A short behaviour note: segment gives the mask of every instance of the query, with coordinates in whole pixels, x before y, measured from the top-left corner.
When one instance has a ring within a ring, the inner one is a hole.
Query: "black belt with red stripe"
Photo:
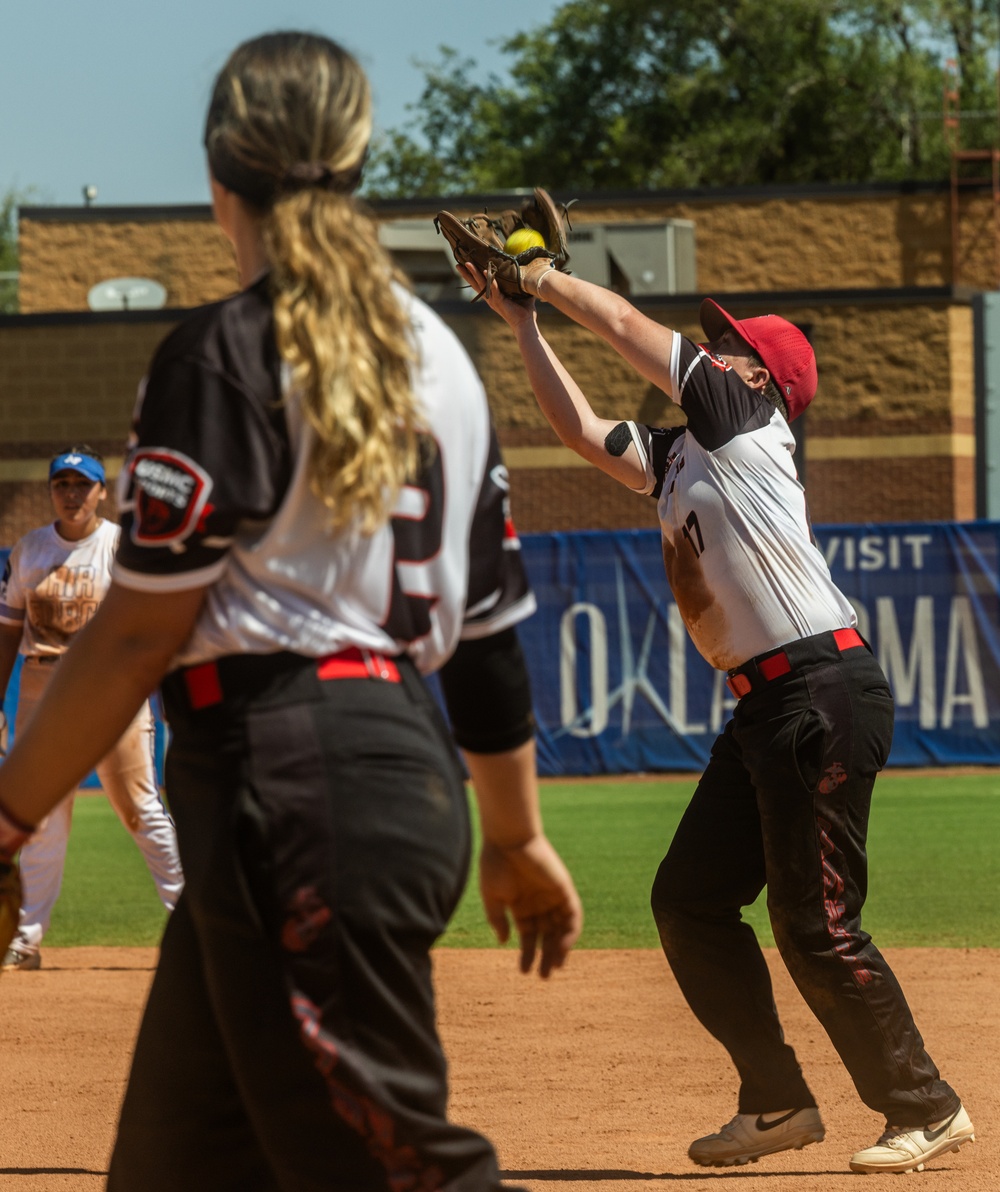
[[[314,663],[316,677],[322,681],[345,679],[371,679],[394,683],[401,683],[400,660],[366,648],[350,647],[332,654],[309,660],[297,655],[281,652],[275,654],[231,656],[185,668],[175,673],[182,680],[187,703],[195,712],[224,703],[229,692],[244,693],[247,681],[296,670],[300,671],[310,661]]]
[[[867,649],[865,641],[854,628],[846,628],[815,635],[795,641],[775,650],[766,652],[727,672],[726,684],[732,695],[739,699],[775,680],[794,673],[806,666],[838,661],[841,654],[857,648]]]

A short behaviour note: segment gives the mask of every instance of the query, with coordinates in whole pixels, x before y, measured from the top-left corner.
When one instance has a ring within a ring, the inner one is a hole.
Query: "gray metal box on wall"
[[[476,295],[457,272],[456,264],[447,241],[437,232],[432,219],[382,221],[378,228],[380,242],[392,255],[396,263],[409,278],[418,296],[429,302],[452,299],[472,299]]]
[[[697,289],[694,221],[672,220],[650,223],[580,224],[568,234],[571,273],[584,279],[628,295],[692,293]]]

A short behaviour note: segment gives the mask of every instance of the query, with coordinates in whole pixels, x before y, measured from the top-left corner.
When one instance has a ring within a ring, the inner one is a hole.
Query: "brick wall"
[[[843,188],[798,187],[786,191],[660,192],[636,199],[583,197],[572,208],[573,223],[691,220],[695,221],[698,291],[725,293],[950,285],[953,280],[950,191],[944,183],[919,186]],[[237,285],[232,250],[213,223],[209,207],[161,208],[24,208],[19,215],[22,313],[87,309],[87,292],[95,283],[116,276],[150,276],[166,287],[168,306],[186,307],[224,296]],[[971,190],[963,198],[960,209],[961,284],[986,290],[1000,285],[992,246],[998,232],[991,193]],[[485,202],[445,198],[422,204],[374,203],[377,217],[429,222],[438,208],[452,206],[457,215],[481,209]],[[510,195],[489,198],[490,208],[511,204]]]
[[[97,283],[116,277],[147,277],[158,281],[167,291],[166,306],[176,308],[191,307],[226,296],[238,287],[235,263],[231,247],[213,222],[208,208],[198,208],[199,215],[179,219],[164,215],[150,217],[95,219],[81,217],[71,208],[65,218],[33,218],[29,207],[19,217],[20,278],[19,297],[22,314],[88,310],[87,292]]]
[[[941,300],[918,305],[876,301],[783,306],[775,312],[809,329],[819,365],[820,385],[816,400],[804,417],[804,471],[812,516],[816,522],[967,519],[975,516],[974,440],[971,308]],[[558,443],[537,409],[508,330],[491,312],[475,310],[451,320],[479,365],[511,469],[516,515],[522,530],[629,527],[656,524],[648,503],[584,466]],[[541,328],[602,417],[629,418],[655,425],[675,425],[679,415],[666,395],[645,382],[604,344],[583,333],[550,308],[541,307]],[[694,337],[698,336],[697,307],[644,307],[647,314]],[[760,313],[766,307],[734,304],[726,308],[739,318]]]
[[[820,368],[819,396],[804,417],[804,473],[815,522],[965,519],[975,516],[971,308],[937,300],[918,305],[876,301],[785,306],[778,312],[810,329]],[[0,542],[8,543],[49,516],[44,479],[46,460],[69,441],[83,439],[109,456],[109,473],[116,473],[138,384],[154,348],[172,322],[126,315],[80,316],[77,322],[0,321],[0,413],[5,431],[0,445]],[[628,492],[560,446],[537,408],[508,328],[485,307],[450,308],[445,316],[480,367],[511,474],[515,518],[522,531],[655,526],[655,503]],[[646,383],[610,349],[546,306],[540,314],[543,329],[602,417],[634,419],[656,425],[676,424],[681,415],[663,393]],[[646,309],[653,318],[696,337],[697,307],[677,303]],[[731,310],[739,318],[761,310],[736,303]]]
[[[117,475],[139,383],[155,347],[173,322],[132,317],[85,316],[77,322],[6,319],[0,327],[0,484],[0,544],[9,545],[23,533],[51,517],[46,484],[48,459],[72,442],[85,442],[105,456],[109,475]],[[115,517],[113,494],[110,490],[105,512]]]
[[[586,197],[573,208],[573,223],[676,219],[695,220],[699,291],[715,295],[736,317],[777,312],[808,329],[820,366],[820,394],[804,420],[803,465],[812,514],[816,522],[963,519],[975,516],[973,333],[970,307],[951,291],[950,196],[946,185],[890,188],[799,188],[784,192],[682,192],[612,198]],[[115,472],[139,380],[155,346],[178,313],[44,316],[43,311],[85,311],[89,286],[108,276],[152,276],[166,286],[170,306],[191,306],[231,293],[237,282],[232,252],[205,209],[27,209],[21,213],[22,305],[29,318],[0,318],[0,543],[9,541],[49,516],[44,467],[49,456],[71,439],[83,439],[109,455]],[[654,503],[625,491],[561,447],[538,412],[508,328],[484,306],[454,302],[439,308],[472,355],[485,382],[511,472],[515,516],[522,530],[655,526]],[[600,414],[663,425],[679,417],[667,397],[642,379],[608,347],[543,305],[540,315],[545,332]],[[961,245],[988,243],[994,227],[990,196],[973,193],[963,199]],[[642,306],[649,316],[698,338],[697,302],[680,297]],[[963,254],[963,279],[969,286],[991,286],[992,252]],[[380,217],[429,220],[440,202],[376,205]],[[494,195],[456,212],[507,204]]]

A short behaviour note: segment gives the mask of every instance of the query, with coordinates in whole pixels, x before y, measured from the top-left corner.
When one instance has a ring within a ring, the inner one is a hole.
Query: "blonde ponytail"
[[[214,177],[258,210],[268,259],[278,350],[291,371],[292,386],[316,435],[309,469],[312,489],[327,508],[332,528],[355,524],[368,533],[387,519],[400,488],[415,471],[420,414],[410,381],[415,355],[408,320],[391,283],[406,284],[378,239],[376,224],[349,193],[359,178],[372,126],[368,82],[356,61],[333,41],[305,34],[273,34],[244,44],[235,52],[217,81],[206,125],[206,145]]]

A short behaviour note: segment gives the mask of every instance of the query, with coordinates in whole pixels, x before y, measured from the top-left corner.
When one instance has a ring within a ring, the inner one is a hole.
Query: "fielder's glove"
[[[21,886],[18,865],[14,858],[31,833],[15,822],[0,807],[0,960],[5,955],[17,931],[21,901]]]
[[[508,298],[525,303],[533,297],[522,286],[522,269],[534,260],[549,259],[553,267],[565,270],[569,259],[566,231],[569,227],[568,204],[558,208],[546,191],[535,187],[533,199],[526,200],[520,211],[508,210],[492,215],[485,213],[463,220],[446,211],[439,212],[435,220],[435,227],[448,241],[458,264],[472,263],[486,278],[485,288],[476,298],[488,296],[494,282]],[[538,232],[545,242],[518,252],[509,251],[508,241],[513,234],[522,230]]]

